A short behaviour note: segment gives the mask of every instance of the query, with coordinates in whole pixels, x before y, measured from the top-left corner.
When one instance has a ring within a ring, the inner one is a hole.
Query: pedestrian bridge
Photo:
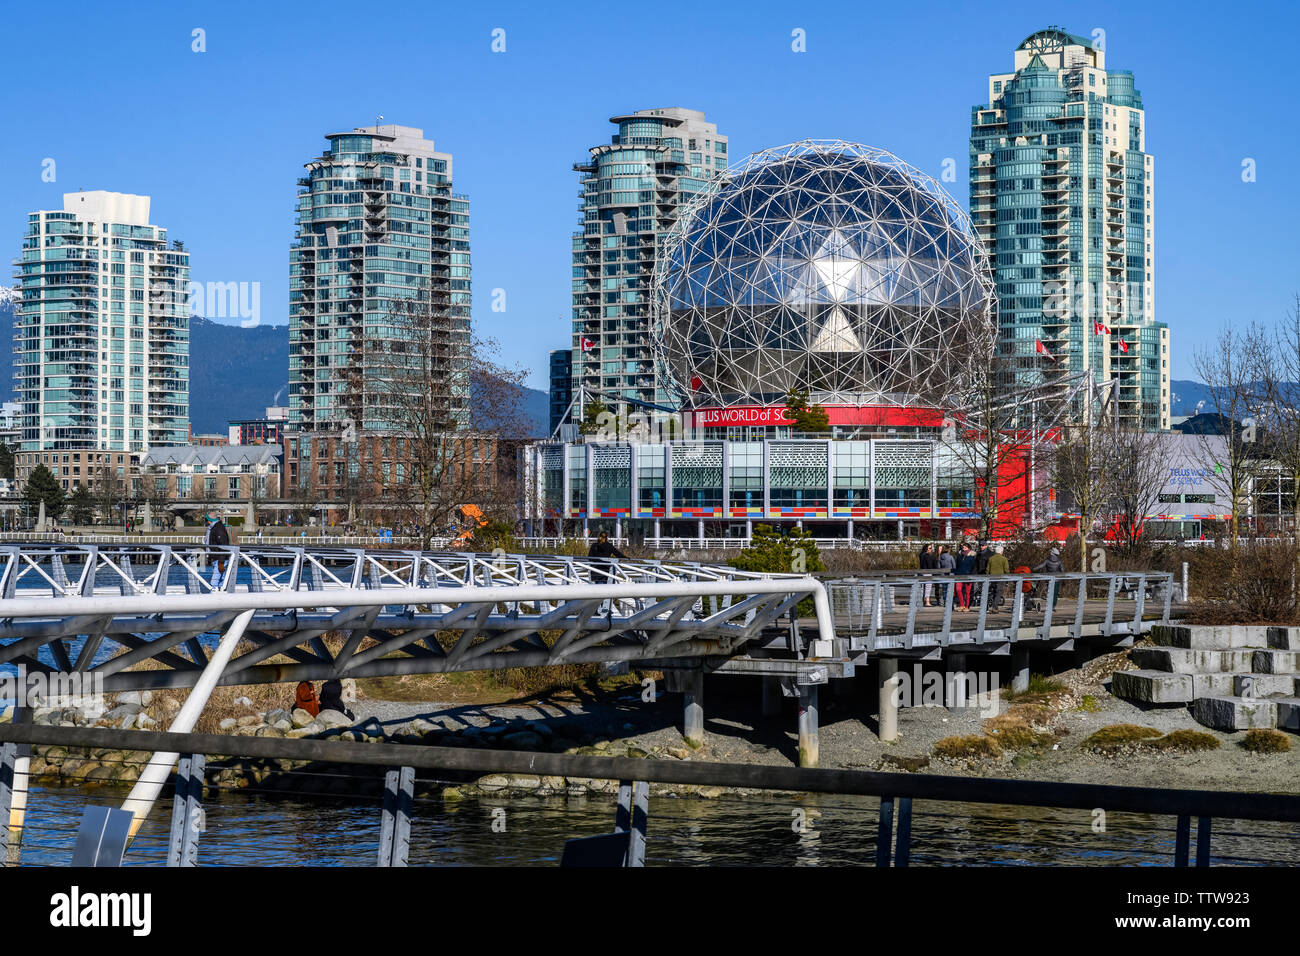
[[[705,656],[731,656],[811,597],[817,613],[813,628],[829,639],[834,632],[824,584],[807,575],[753,573],[689,562],[606,560],[567,557],[272,546],[212,548],[130,544],[118,547],[23,544],[0,548],[0,665],[24,665],[29,672],[81,672],[102,678],[104,691],[194,686],[213,662],[219,633],[234,645],[219,670],[218,684],[240,684]]]

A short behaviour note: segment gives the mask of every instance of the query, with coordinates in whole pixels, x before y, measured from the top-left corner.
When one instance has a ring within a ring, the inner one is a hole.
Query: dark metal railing
[[[762,791],[873,797],[880,800],[875,859],[879,866],[907,866],[911,856],[912,806],[917,799],[950,803],[1137,813],[1176,817],[1174,866],[1189,865],[1191,818],[1197,817],[1196,866],[1209,866],[1213,819],[1300,823],[1300,795],[1165,789],[1059,782],[644,759],[310,739],[160,733],[94,728],[0,724],[0,742],[4,742],[4,776],[0,778],[0,814],[8,840],[12,794],[26,785],[14,775],[15,747],[32,744],[182,754],[168,863],[184,866],[195,861],[198,831],[194,823],[202,790],[203,754],[383,768],[386,774],[379,865],[404,865],[415,770],[449,773],[510,773],[620,781],[620,802],[615,833],[566,853],[567,860],[632,865],[644,860],[647,809],[645,785],[651,783],[752,789]]]

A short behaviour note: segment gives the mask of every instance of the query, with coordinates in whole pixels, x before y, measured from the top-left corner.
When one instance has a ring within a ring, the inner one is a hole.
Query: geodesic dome
[[[966,215],[937,182],[883,150],[840,141],[806,141],[754,154],[684,209],[660,259],[655,281],[654,339],[657,361],[679,396],[689,405],[772,404],[793,388],[809,390],[816,401],[838,404],[943,405],[963,388],[974,365],[991,360],[994,333],[994,295]]]

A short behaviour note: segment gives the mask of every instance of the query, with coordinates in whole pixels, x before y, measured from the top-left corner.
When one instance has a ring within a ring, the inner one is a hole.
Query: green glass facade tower
[[[1000,352],[1009,361],[1016,386],[1024,386],[1073,373],[1089,372],[1097,382],[1111,382],[1120,424],[1152,430],[1169,428],[1169,329],[1154,319],[1154,159],[1146,150],[1145,111],[1131,71],[1107,69],[1104,50],[1092,41],[1051,26],[1030,36],[1016,48],[1013,72],[990,75],[987,103],[973,107],[970,143],[970,207],[973,226],[982,241],[997,289]]]
[[[598,397],[607,405],[635,412],[641,402],[666,406],[675,404],[656,368],[651,348],[652,286],[656,262],[666,234],[676,225],[679,210],[728,168],[728,140],[702,112],[678,108],[644,110],[610,118],[619,130],[610,143],[590,148],[590,157],[573,167],[581,174],[582,224],[572,239],[572,395],[581,391],[586,404]]]
[[[16,277],[20,295],[12,338],[22,451],[87,450],[141,452],[151,445],[179,445],[188,441],[189,301],[189,255],[179,242],[169,242],[166,229],[149,223],[150,197],[103,191],[65,193],[63,209],[30,213]]]
[[[384,370],[373,358],[403,334],[396,316],[399,302],[419,300],[446,333],[446,392],[457,419],[469,423],[470,280],[469,198],[453,192],[452,155],[437,151],[420,129],[393,125],[379,125],[328,135],[329,150],[306,164],[307,175],[299,180],[296,237],[290,251],[289,358],[289,469],[292,477],[307,474],[313,445],[308,436],[338,435],[348,427],[377,434],[394,430],[383,406],[393,398],[376,379]]]

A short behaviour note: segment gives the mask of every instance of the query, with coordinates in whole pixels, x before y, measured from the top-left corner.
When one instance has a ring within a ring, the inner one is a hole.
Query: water
[[[650,799],[647,865],[792,866],[873,865],[878,806],[874,799],[808,795],[794,798]],[[1082,811],[925,803],[914,804],[912,864],[919,866],[971,863],[1009,865],[1170,865],[1174,850],[1174,818],[1110,813],[1104,833],[1094,832],[1092,814]],[[444,803],[438,798],[417,798],[412,819],[410,865],[556,865],[566,839],[612,831],[615,811],[613,796],[481,797]],[[274,798],[236,790],[206,797],[207,828],[199,843],[201,865],[241,866],[264,865],[371,866],[376,862],[381,814],[378,799]],[[25,865],[67,865],[81,814],[86,804],[119,805],[126,792],[120,788],[41,787],[31,791],[23,854]],[[1213,863],[1296,865],[1300,860],[1300,833],[1294,825],[1215,820]],[[127,865],[158,865],[164,862],[172,800],[160,800],[127,855]],[[797,833],[801,813],[808,826]]]

